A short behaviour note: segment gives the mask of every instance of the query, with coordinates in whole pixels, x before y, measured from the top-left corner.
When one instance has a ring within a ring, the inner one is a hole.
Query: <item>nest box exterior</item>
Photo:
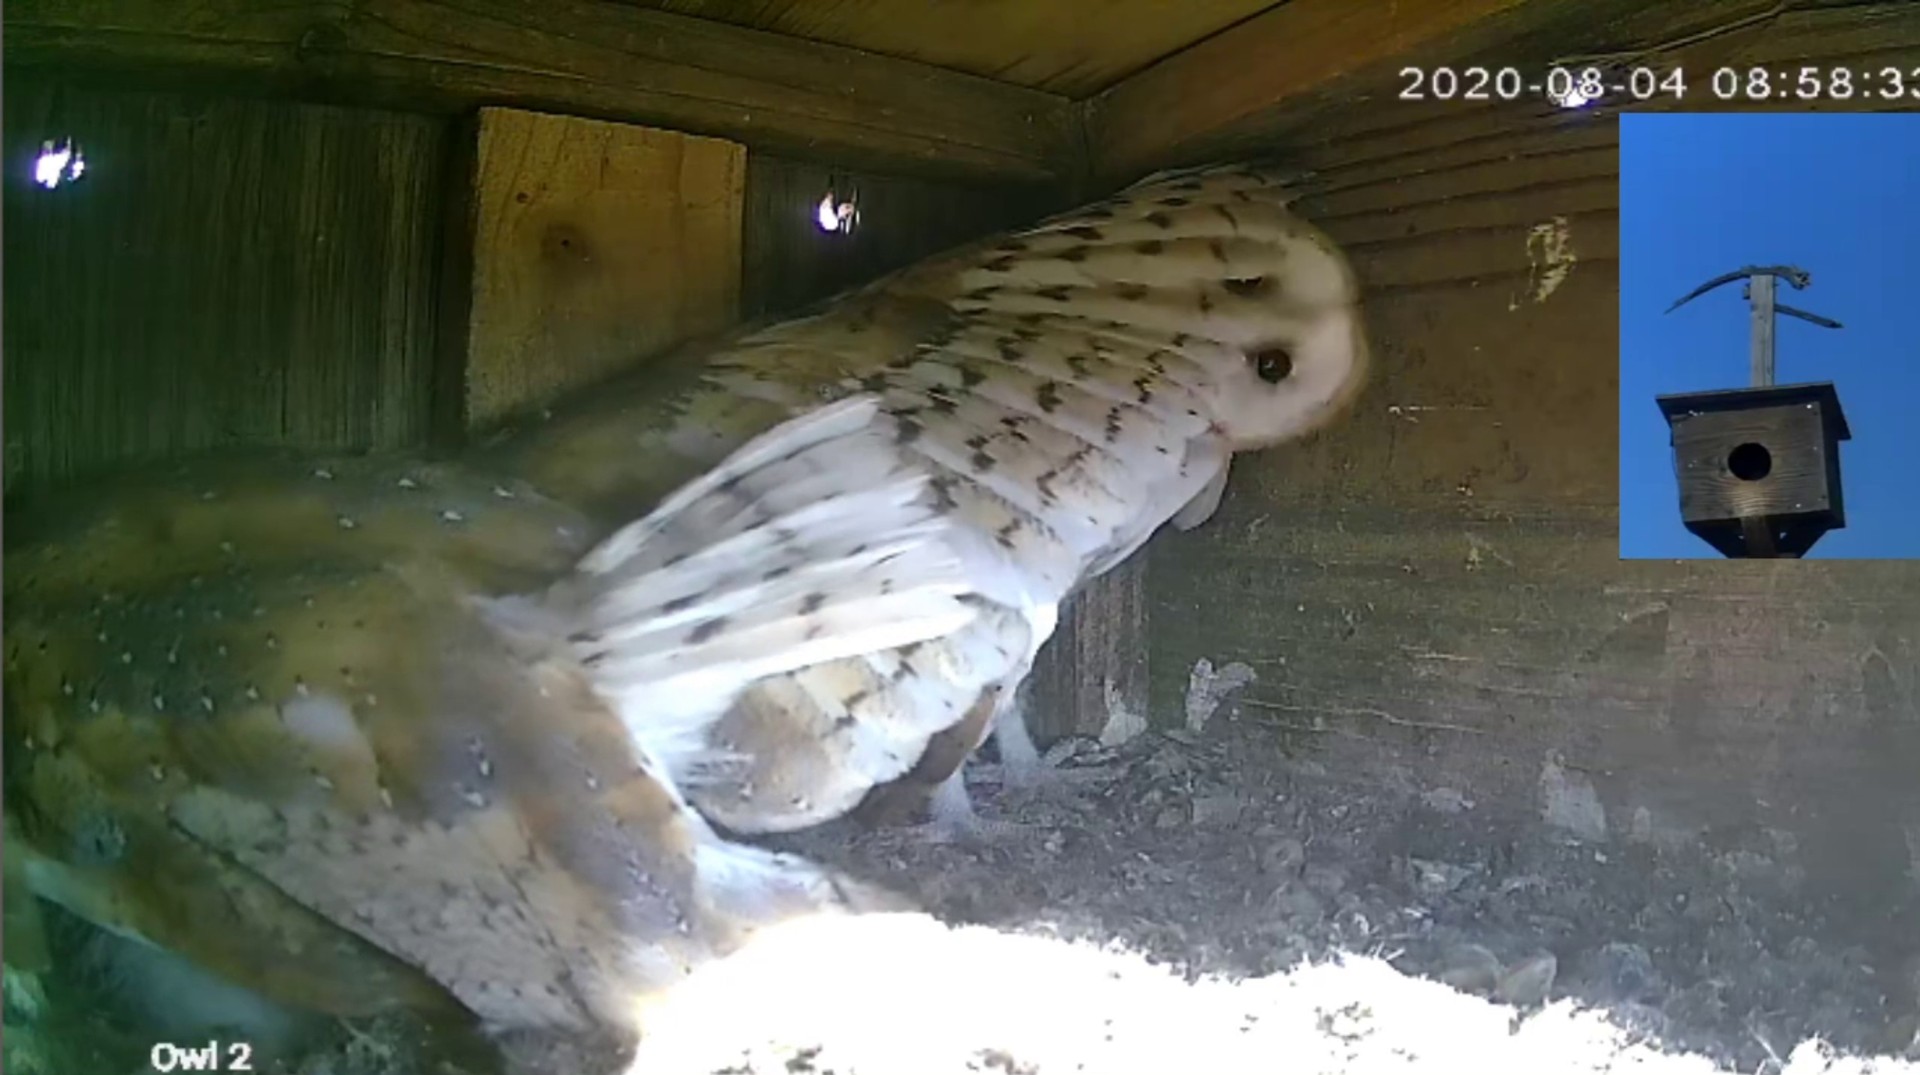
[[[1838,443],[1851,437],[1836,391],[1829,381],[1659,396],[1656,401],[1669,424],[1683,524],[1727,557],[1800,557],[1827,531],[1846,526]]]

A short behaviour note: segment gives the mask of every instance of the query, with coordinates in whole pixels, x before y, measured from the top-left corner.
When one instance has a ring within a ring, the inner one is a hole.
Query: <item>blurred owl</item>
[[[1369,360],[1354,272],[1330,238],[1292,213],[1286,177],[1269,169],[1229,166],[1157,174],[1104,201],[929,261],[829,301],[811,314],[705,346],[699,362],[673,362],[510,434],[487,452],[492,464],[602,518],[646,507],[669,476],[700,465],[782,417],[854,391],[873,392],[902,423],[904,448],[930,466],[942,506],[964,521],[970,577],[988,604],[966,629],[933,640],[808,667],[755,684],[704,736],[663,760],[703,813],[736,832],[790,832],[844,815],[872,792],[895,785],[931,795],[937,820],[968,827],[974,818],[957,766],[991,729],[1011,780],[1033,782],[1044,774],[1018,708],[1019,687],[1073,588],[1128,558],[1164,523],[1197,527],[1220,503],[1232,454],[1300,438],[1336,419],[1364,386]]]
[[[535,1070],[611,1070],[637,1038],[640,1003],[761,926],[792,914],[894,906],[889,896],[806,862],[724,840],[688,805],[658,759],[726,710],[745,684],[803,666],[961,631],[977,616],[954,523],[942,516],[924,468],[898,448],[900,425],[869,397],[852,397],[773,428],[590,549],[579,515],[523,486],[406,460],[349,460],[303,471],[255,462],[112,491],[34,520],[42,528],[8,556],[6,771],[8,901],[32,893],[118,935],[163,948],[288,1008],[352,1017],[398,1008],[470,1012]]]

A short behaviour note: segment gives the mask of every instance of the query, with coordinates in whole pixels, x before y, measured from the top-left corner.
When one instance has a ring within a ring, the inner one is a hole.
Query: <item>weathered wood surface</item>
[[[1813,111],[1858,110],[1863,103],[1831,96],[1720,99],[1710,89],[1714,69],[1773,65],[1775,70],[1911,68],[1920,61],[1920,9],[1906,2],[1781,4],[1768,0],[1714,0],[1688,5],[1645,4],[1639,0],[1534,0],[1416,8],[1410,17],[1367,5],[1366,16],[1330,0],[1324,10],[1296,0],[1121,82],[1085,104],[1092,169],[1111,185],[1153,168],[1278,149],[1310,161],[1329,143],[1401,130],[1416,138],[1438,138],[1450,118],[1471,129],[1474,117],[1510,123],[1516,115],[1557,111],[1538,94],[1524,93],[1522,101],[1402,101],[1403,67],[1511,67],[1530,85],[1545,88],[1552,67],[1577,71],[1595,65],[1624,85],[1632,68],[1686,72],[1687,93],[1678,97],[1663,89],[1644,101],[1613,94],[1581,112],[1606,115],[1620,110]],[[1354,44],[1354,28],[1363,17],[1380,21],[1378,42]],[[1881,109],[1920,109],[1920,101],[1876,102]],[[1288,20],[1298,20],[1302,44],[1287,42]],[[1421,33],[1395,33],[1389,27],[1402,17]],[[1269,58],[1280,53],[1308,57],[1290,66]],[[1269,56],[1260,63],[1231,61],[1253,55]]]
[[[1115,175],[1139,173],[1195,142],[1202,142],[1280,104],[1327,89],[1344,77],[1377,71],[1386,63],[1417,63],[1451,54],[1457,38],[1479,39],[1508,31],[1509,22],[1492,20],[1526,8],[1560,14],[1565,5],[1539,0],[1420,0],[1391,4],[1356,4],[1343,0],[1289,0],[1156,63],[1110,87],[1087,103],[1090,140],[1098,172]]]
[[[263,6],[246,0],[208,0],[188,6],[156,0],[17,0],[5,12],[8,64],[24,70],[130,69],[337,97],[346,102],[462,112],[477,105],[507,105],[658,126],[739,140],[754,146],[888,167],[911,167],[953,173],[1041,178],[1059,173],[1070,161],[1071,108],[1060,96],[870,53],[601,0],[553,0],[535,5],[508,0],[300,0]]]
[[[645,6],[911,59],[1073,97],[1083,97],[1167,55],[1273,6],[1276,0],[1102,0],[1092,12],[1086,4],[1019,0],[972,0],[961,4],[887,3],[882,0],[761,0],[747,5],[734,0],[624,0]]]
[[[335,449],[421,444],[432,432],[451,445],[465,428],[467,317],[474,299],[474,272],[447,251],[470,227],[472,148],[437,117],[160,92],[97,89],[10,68],[6,106],[7,159],[27,163],[44,137],[78,136],[92,168],[79,183],[47,192],[10,175],[6,201],[6,481],[14,492],[144,461],[239,445],[288,445]],[[538,217],[510,191],[505,209],[525,214],[502,240],[526,239],[537,248],[503,246],[553,304],[614,309],[609,288],[652,280],[682,326],[720,295],[674,294],[655,269],[656,241],[611,250],[611,272],[567,273],[543,260],[554,222],[634,233],[639,221],[599,220],[599,199],[654,206],[652,195],[677,183],[677,198],[699,200],[745,178],[734,254],[682,240],[664,267],[709,266],[708,283],[724,291],[723,261],[741,258],[738,309],[755,316],[782,313],[966,239],[1057,207],[1046,185],[971,184],[831,169],[754,153],[741,173],[729,173],[722,153],[712,192],[701,169],[649,174],[641,191],[614,185],[623,170],[575,177],[578,196],[560,216]],[[811,216],[828,175],[851,177],[861,188],[866,224],[852,236],[821,234]],[[519,292],[518,316],[529,334],[585,331],[589,342],[613,348],[637,319],[598,315],[571,328],[532,309],[536,294]],[[597,350],[609,364],[646,361],[650,342],[633,338],[618,361]],[[657,144],[640,156],[665,166]]]
[[[738,317],[746,153],[739,144],[642,127],[488,107],[479,113],[474,159],[469,197],[471,248],[455,261],[470,270],[464,346],[465,419],[477,425],[606,377],[652,354],[731,325]]]
[[[1807,405],[1785,405],[1747,411],[1714,413],[1679,418],[1671,433],[1680,495],[1680,514],[1684,521],[1724,520],[1742,517],[1826,511],[1830,506],[1828,477],[1836,468],[1830,466],[1821,415]],[[1763,475],[1738,474],[1733,471],[1734,452],[1744,445],[1759,446],[1770,469]]]
[[[1363,282],[1378,375],[1351,415],[1324,436],[1236,463],[1232,492],[1289,500],[1336,495],[1408,504],[1474,498],[1525,503],[1539,497],[1586,506],[1609,506],[1615,499],[1617,359],[1617,125],[1610,117],[1559,113],[1531,123],[1524,111],[1500,117],[1435,109],[1428,126],[1407,125],[1315,147],[1316,189],[1299,207],[1346,247]]]
[[[1423,508],[1313,498],[1290,503],[1233,494],[1204,533],[1168,535],[1153,547],[1151,569],[1155,716],[1170,724],[1195,661],[1247,661],[1261,677],[1236,697],[1240,718],[1270,725],[1276,746],[1366,781],[1459,791],[1489,828],[1550,822],[1555,769],[1592,786],[1598,805],[1565,834],[1607,846],[1670,848],[1689,841],[1728,845],[1772,831],[1795,840],[1811,903],[1836,909],[1844,937],[1884,954],[1901,908],[1912,908],[1914,849],[1920,830],[1920,575],[1896,563],[1795,561],[1619,562],[1611,513],[1540,503],[1530,511],[1472,501]]]
[[[80,181],[47,191],[10,168],[5,203],[5,408],[7,485],[14,490],[145,459],[231,444],[279,444],[345,449],[411,443],[424,436],[435,321],[434,286],[443,125],[421,116],[262,102],[76,90],[22,78],[10,70],[5,101],[5,159],[25,167],[44,138],[76,137],[91,167]]]
[[[1149,647],[1147,580],[1148,556],[1139,554],[1086,585],[1063,606],[1060,625],[1036,658],[1027,719],[1033,736],[1043,743],[1068,735],[1125,740],[1149,727],[1151,710],[1149,689],[1152,658]]]
[[[1617,113],[1612,106],[1574,112],[1522,104],[1353,109],[1323,115],[1293,146],[1316,177],[1302,207],[1352,252],[1366,289],[1380,375],[1350,420],[1306,444],[1240,459],[1219,516],[1192,534],[1163,534],[1150,547],[1149,589],[1154,718],[1174,724],[1195,661],[1246,661],[1261,675],[1237,704],[1241,719],[1271,722],[1277,744],[1367,781],[1390,773],[1411,786],[1455,788],[1485,817],[1551,823],[1552,783],[1590,782],[1599,808],[1567,835],[1617,845],[1779,838],[1792,842],[1811,905],[1831,910],[1840,941],[1898,955],[1920,912],[1912,879],[1920,869],[1920,575],[1895,562],[1620,562],[1617,550]],[[1907,14],[1806,11],[1678,53],[1687,62],[1920,63],[1920,8]]]

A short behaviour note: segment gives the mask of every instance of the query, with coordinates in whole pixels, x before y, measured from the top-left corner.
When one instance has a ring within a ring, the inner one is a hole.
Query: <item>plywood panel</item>
[[[1077,98],[1092,93],[1165,55],[1185,47],[1274,5],[1276,0],[1105,0],[1093,9],[1084,4],[1022,0],[969,0],[963,3],[930,3],[896,0],[760,0],[745,4],[732,0],[630,0],[640,5],[906,58]]]
[[[5,105],[6,476],[10,488],[77,475],[133,459],[167,456],[218,446],[273,443],[342,448],[409,443],[424,435],[434,322],[433,277],[443,132],[439,121],[409,115],[185,96],[103,92],[9,79]],[[26,168],[42,138],[77,138],[91,167],[80,182],[47,191],[27,182]]]
[[[472,196],[471,293],[464,369],[468,421],[484,425],[529,402],[548,400],[690,338],[718,331],[736,320],[740,292],[742,203],[746,174],[744,148],[736,143],[641,127],[506,109],[483,109],[479,115]]]

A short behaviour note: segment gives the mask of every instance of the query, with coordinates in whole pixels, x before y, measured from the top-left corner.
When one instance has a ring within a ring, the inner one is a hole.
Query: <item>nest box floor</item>
[[[1201,734],[1145,734],[1115,749],[1077,741],[1051,751],[1063,767],[1091,771],[1040,796],[1000,791],[987,764],[973,785],[985,817],[1020,823],[983,841],[934,842],[915,832],[830,829],[777,841],[917,896],[932,914],[811,924],[723,966],[683,1000],[635,1071],[743,1075],[913,1072],[1108,1073],[1167,1070],[1267,1071],[1285,1055],[1292,1070],[1346,1072],[1479,1070],[1920,1074],[1920,965],[1889,969],[1864,949],[1835,945],[1830,924],[1798,894],[1805,875],[1791,846],[1587,842],[1566,828],[1501,812],[1466,789],[1427,785],[1402,769],[1340,767],[1277,748],[1274,730],[1252,716],[1222,714]],[[265,1069],[309,1075],[457,1075],[478,1070],[422,1053],[418,1028],[393,1019],[338,1033],[321,1049]],[[88,1071],[110,1071],[97,1013],[67,1016],[90,1024]]]

